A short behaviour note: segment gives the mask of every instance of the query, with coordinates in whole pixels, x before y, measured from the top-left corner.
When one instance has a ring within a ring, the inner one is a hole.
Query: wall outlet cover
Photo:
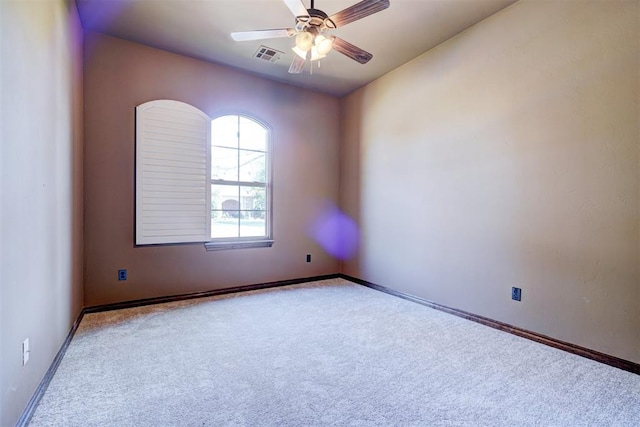
[[[521,292],[522,294],[521,288],[513,287],[512,288],[512,294],[511,296],[512,300],[519,301],[521,301]]]
[[[28,338],[24,340],[22,344],[23,358],[23,366],[26,365],[29,359],[30,352],[29,343],[29,338]]]

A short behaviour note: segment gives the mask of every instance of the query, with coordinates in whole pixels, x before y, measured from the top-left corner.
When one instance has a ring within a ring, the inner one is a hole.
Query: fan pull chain
[[[313,62],[311,62],[310,65],[310,75],[313,75]],[[318,67],[320,70],[321,66],[321,61],[319,60],[317,60]]]

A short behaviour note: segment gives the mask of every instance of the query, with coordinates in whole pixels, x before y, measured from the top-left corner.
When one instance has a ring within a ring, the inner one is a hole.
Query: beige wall
[[[339,102],[336,98],[269,81],[229,68],[169,53],[112,37],[90,33],[85,36],[84,102],[85,106],[85,302],[87,306],[135,299],[178,294],[335,273],[339,272],[339,263],[325,253],[306,233],[325,203],[338,204]],[[255,116],[271,125],[274,157],[274,247],[206,252],[202,244],[134,248],[134,106],[155,99],[174,99],[194,105],[211,116],[227,113],[240,112]],[[122,267],[128,270],[129,280],[118,282],[116,271]],[[306,263],[306,254],[312,254],[312,263]]]
[[[637,1],[520,1],[344,99],[343,144],[341,158],[341,202],[346,211],[357,219],[362,231],[359,257],[343,264],[343,272],[397,290],[636,362],[640,362],[639,70],[639,13]],[[511,286],[523,288],[523,302],[510,301]]]
[[[64,1],[32,2],[2,0],[0,4],[1,26],[1,116],[0,181],[1,188],[0,239],[0,426],[11,426],[15,424],[62,344],[82,306],[82,59],[82,33],[74,5]],[[30,338],[31,355],[27,366],[22,366],[22,340]]]
[[[13,425],[53,359],[82,306],[83,242],[85,262],[85,305],[89,305],[335,273],[340,266],[308,236],[308,230],[325,205],[338,202],[361,225],[360,255],[342,266],[346,274],[640,363],[640,170],[638,2],[547,2],[521,1],[341,101],[343,120],[338,99],[268,81],[237,71],[101,35],[87,34],[84,72],[85,156],[83,161],[81,32],[75,10],[64,1],[32,2],[0,0],[1,37],[0,256],[0,425]],[[274,235],[274,248],[207,252],[199,245],[133,248],[134,106],[161,97],[191,103],[209,114],[240,112],[254,115],[272,125],[275,151]],[[21,342],[31,338],[31,361],[21,367]],[[512,285],[523,287],[523,302],[512,302],[508,295]],[[116,269],[128,268],[129,281],[117,282]],[[311,265],[304,262],[307,252],[314,256]],[[85,199],[83,241],[83,194]]]

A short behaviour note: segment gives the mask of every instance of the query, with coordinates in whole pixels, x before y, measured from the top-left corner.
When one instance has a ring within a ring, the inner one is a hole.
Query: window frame
[[[210,158],[210,169],[208,177],[210,190],[215,185],[225,185],[243,187],[265,188],[265,236],[231,237],[212,237],[204,244],[207,251],[230,249],[272,247],[274,242],[273,233],[273,159],[272,128],[264,121],[254,115],[238,112],[230,112],[222,114],[218,114],[211,118],[211,125],[215,120],[225,117],[236,117],[238,122],[238,130],[237,134],[238,144],[235,148],[219,146],[218,147],[235,149],[239,160],[241,151],[260,151],[240,148],[241,118],[248,120],[262,127],[266,131],[265,168],[265,185],[255,185],[257,182],[250,182],[240,181],[240,176],[236,182],[211,178],[215,163],[213,156],[214,141],[213,132],[210,132],[209,154]],[[210,222],[213,220],[213,206],[211,206]],[[210,231],[213,233],[213,226]]]

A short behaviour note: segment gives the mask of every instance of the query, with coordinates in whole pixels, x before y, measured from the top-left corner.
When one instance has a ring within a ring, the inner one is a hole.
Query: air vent
[[[254,57],[261,60],[273,63],[277,62],[284,53],[275,49],[264,46],[260,46],[256,52]]]

